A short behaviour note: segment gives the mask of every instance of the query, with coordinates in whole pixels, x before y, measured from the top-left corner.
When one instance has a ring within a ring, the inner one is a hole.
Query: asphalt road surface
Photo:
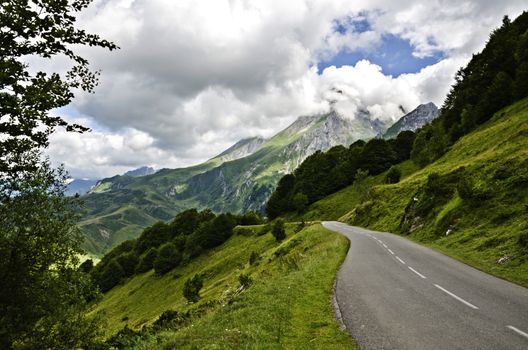
[[[372,231],[336,222],[323,222],[325,228],[344,234],[350,241],[350,250],[337,276],[336,289],[337,312],[346,328],[363,350],[376,349],[448,349],[480,350],[489,349],[528,349],[528,289],[516,285],[484,273],[437,252],[396,235]]]

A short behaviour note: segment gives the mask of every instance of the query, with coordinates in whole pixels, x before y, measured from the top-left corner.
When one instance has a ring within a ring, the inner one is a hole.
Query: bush
[[[401,171],[398,167],[392,166],[386,174],[384,182],[387,184],[395,184],[399,182],[401,177]]]
[[[162,275],[168,272],[180,264],[182,260],[182,257],[176,246],[172,242],[168,242],[161,246],[159,250],[156,258],[153,263],[154,269],[157,275]]]
[[[117,259],[112,259],[104,268],[101,273],[96,280],[102,292],[106,292],[108,291],[121,282],[125,275],[124,271],[120,264],[115,260]]]
[[[153,264],[158,255],[158,252],[156,248],[149,248],[140,258],[138,265],[136,267],[136,273],[143,273],[148,271],[153,268]]]
[[[251,277],[247,274],[240,274],[238,278],[239,280],[240,285],[245,288],[247,288],[251,285],[253,281]]]
[[[284,222],[282,219],[278,219],[273,226],[272,230],[272,234],[275,238],[277,242],[279,242],[286,238],[286,235],[284,226]]]
[[[186,299],[190,302],[197,302],[200,298],[200,297],[199,293],[203,286],[203,280],[201,275],[197,274],[192,278],[191,279],[187,279],[184,285],[183,290],[183,294]]]
[[[125,277],[129,277],[133,275],[134,275],[136,267],[139,263],[139,259],[137,255],[133,252],[134,251],[122,254],[116,258],[117,262],[120,264],[123,269]]]
[[[256,264],[260,259],[260,257],[258,253],[254,251],[253,251],[250,256],[249,259],[249,264],[252,265]]]
[[[183,315],[176,311],[172,310],[165,310],[159,317],[152,325],[152,328],[157,331],[163,329],[173,329],[182,324],[186,321],[187,318],[184,313]]]

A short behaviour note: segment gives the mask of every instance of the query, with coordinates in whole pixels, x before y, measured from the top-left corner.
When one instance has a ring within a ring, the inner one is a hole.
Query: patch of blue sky
[[[319,62],[318,69],[320,73],[326,68],[330,66],[341,67],[345,65],[353,66],[360,60],[365,59],[381,67],[384,74],[391,75],[395,77],[407,73],[415,73],[419,71],[423,68],[436,63],[446,57],[443,52],[435,52],[431,55],[421,58],[413,55],[414,49],[409,41],[391,34],[382,35],[382,42],[369,51],[361,50],[355,51],[343,50],[329,60]],[[367,20],[354,23],[360,23],[359,27],[356,31],[365,31],[370,29]],[[347,26],[343,26],[342,30]]]

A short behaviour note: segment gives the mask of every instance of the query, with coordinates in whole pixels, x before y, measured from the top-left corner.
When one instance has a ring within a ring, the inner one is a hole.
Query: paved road
[[[393,234],[371,231],[337,222],[323,222],[325,228],[344,234],[351,241],[350,250],[337,276],[336,298],[344,325],[363,350],[376,349],[449,349],[479,350],[528,349],[528,290],[477,270],[430,249]]]

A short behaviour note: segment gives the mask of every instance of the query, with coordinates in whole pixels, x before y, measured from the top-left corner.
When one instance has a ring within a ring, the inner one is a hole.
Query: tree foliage
[[[85,344],[90,340],[83,337],[89,333],[91,338],[96,338],[97,328],[90,322],[83,323],[84,305],[95,296],[89,276],[78,269],[81,237],[76,225],[77,219],[78,199],[64,196],[65,172],[61,169],[53,170],[47,161],[41,162],[38,153],[34,152],[16,156],[33,171],[21,171],[15,174],[3,174],[0,184],[0,281],[0,348],[9,349],[15,346],[31,348],[31,344],[47,344],[51,340],[43,329],[44,325],[51,326],[64,337],[65,344]],[[67,324],[74,324],[79,327],[85,327],[86,333],[68,332]]]
[[[200,290],[202,289],[203,285],[203,278],[200,274],[196,274],[193,278],[187,279],[184,285],[183,290],[183,294],[186,299],[190,302],[197,302],[200,298]]]
[[[87,60],[73,50],[73,46],[97,46],[113,50],[116,45],[101,38],[97,35],[75,28],[76,19],[75,14],[87,7],[92,2],[88,0],[60,1],[29,0],[2,1],[0,7],[0,65],[1,69],[0,80],[0,132],[3,136],[0,140],[0,172],[17,171],[24,163],[7,162],[6,155],[11,154],[21,154],[33,149],[38,149],[47,145],[49,134],[57,127],[64,127],[69,131],[87,131],[84,127],[66,122],[62,117],[49,115],[50,110],[68,105],[74,97],[73,89],[79,89],[91,92],[97,83],[98,72],[91,71]],[[39,71],[34,74],[24,59],[29,56],[48,59],[59,55],[68,58],[73,66],[69,71],[63,74]]]
[[[454,142],[488,120],[499,110],[528,95],[528,13],[524,12],[513,23],[508,17],[504,17],[502,25],[491,33],[490,37],[483,51],[474,55],[466,67],[460,69],[455,76],[455,83],[452,87],[442,107],[441,114],[432,124],[419,131],[414,144],[411,157],[418,164],[423,166],[434,161],[443,155]]]

